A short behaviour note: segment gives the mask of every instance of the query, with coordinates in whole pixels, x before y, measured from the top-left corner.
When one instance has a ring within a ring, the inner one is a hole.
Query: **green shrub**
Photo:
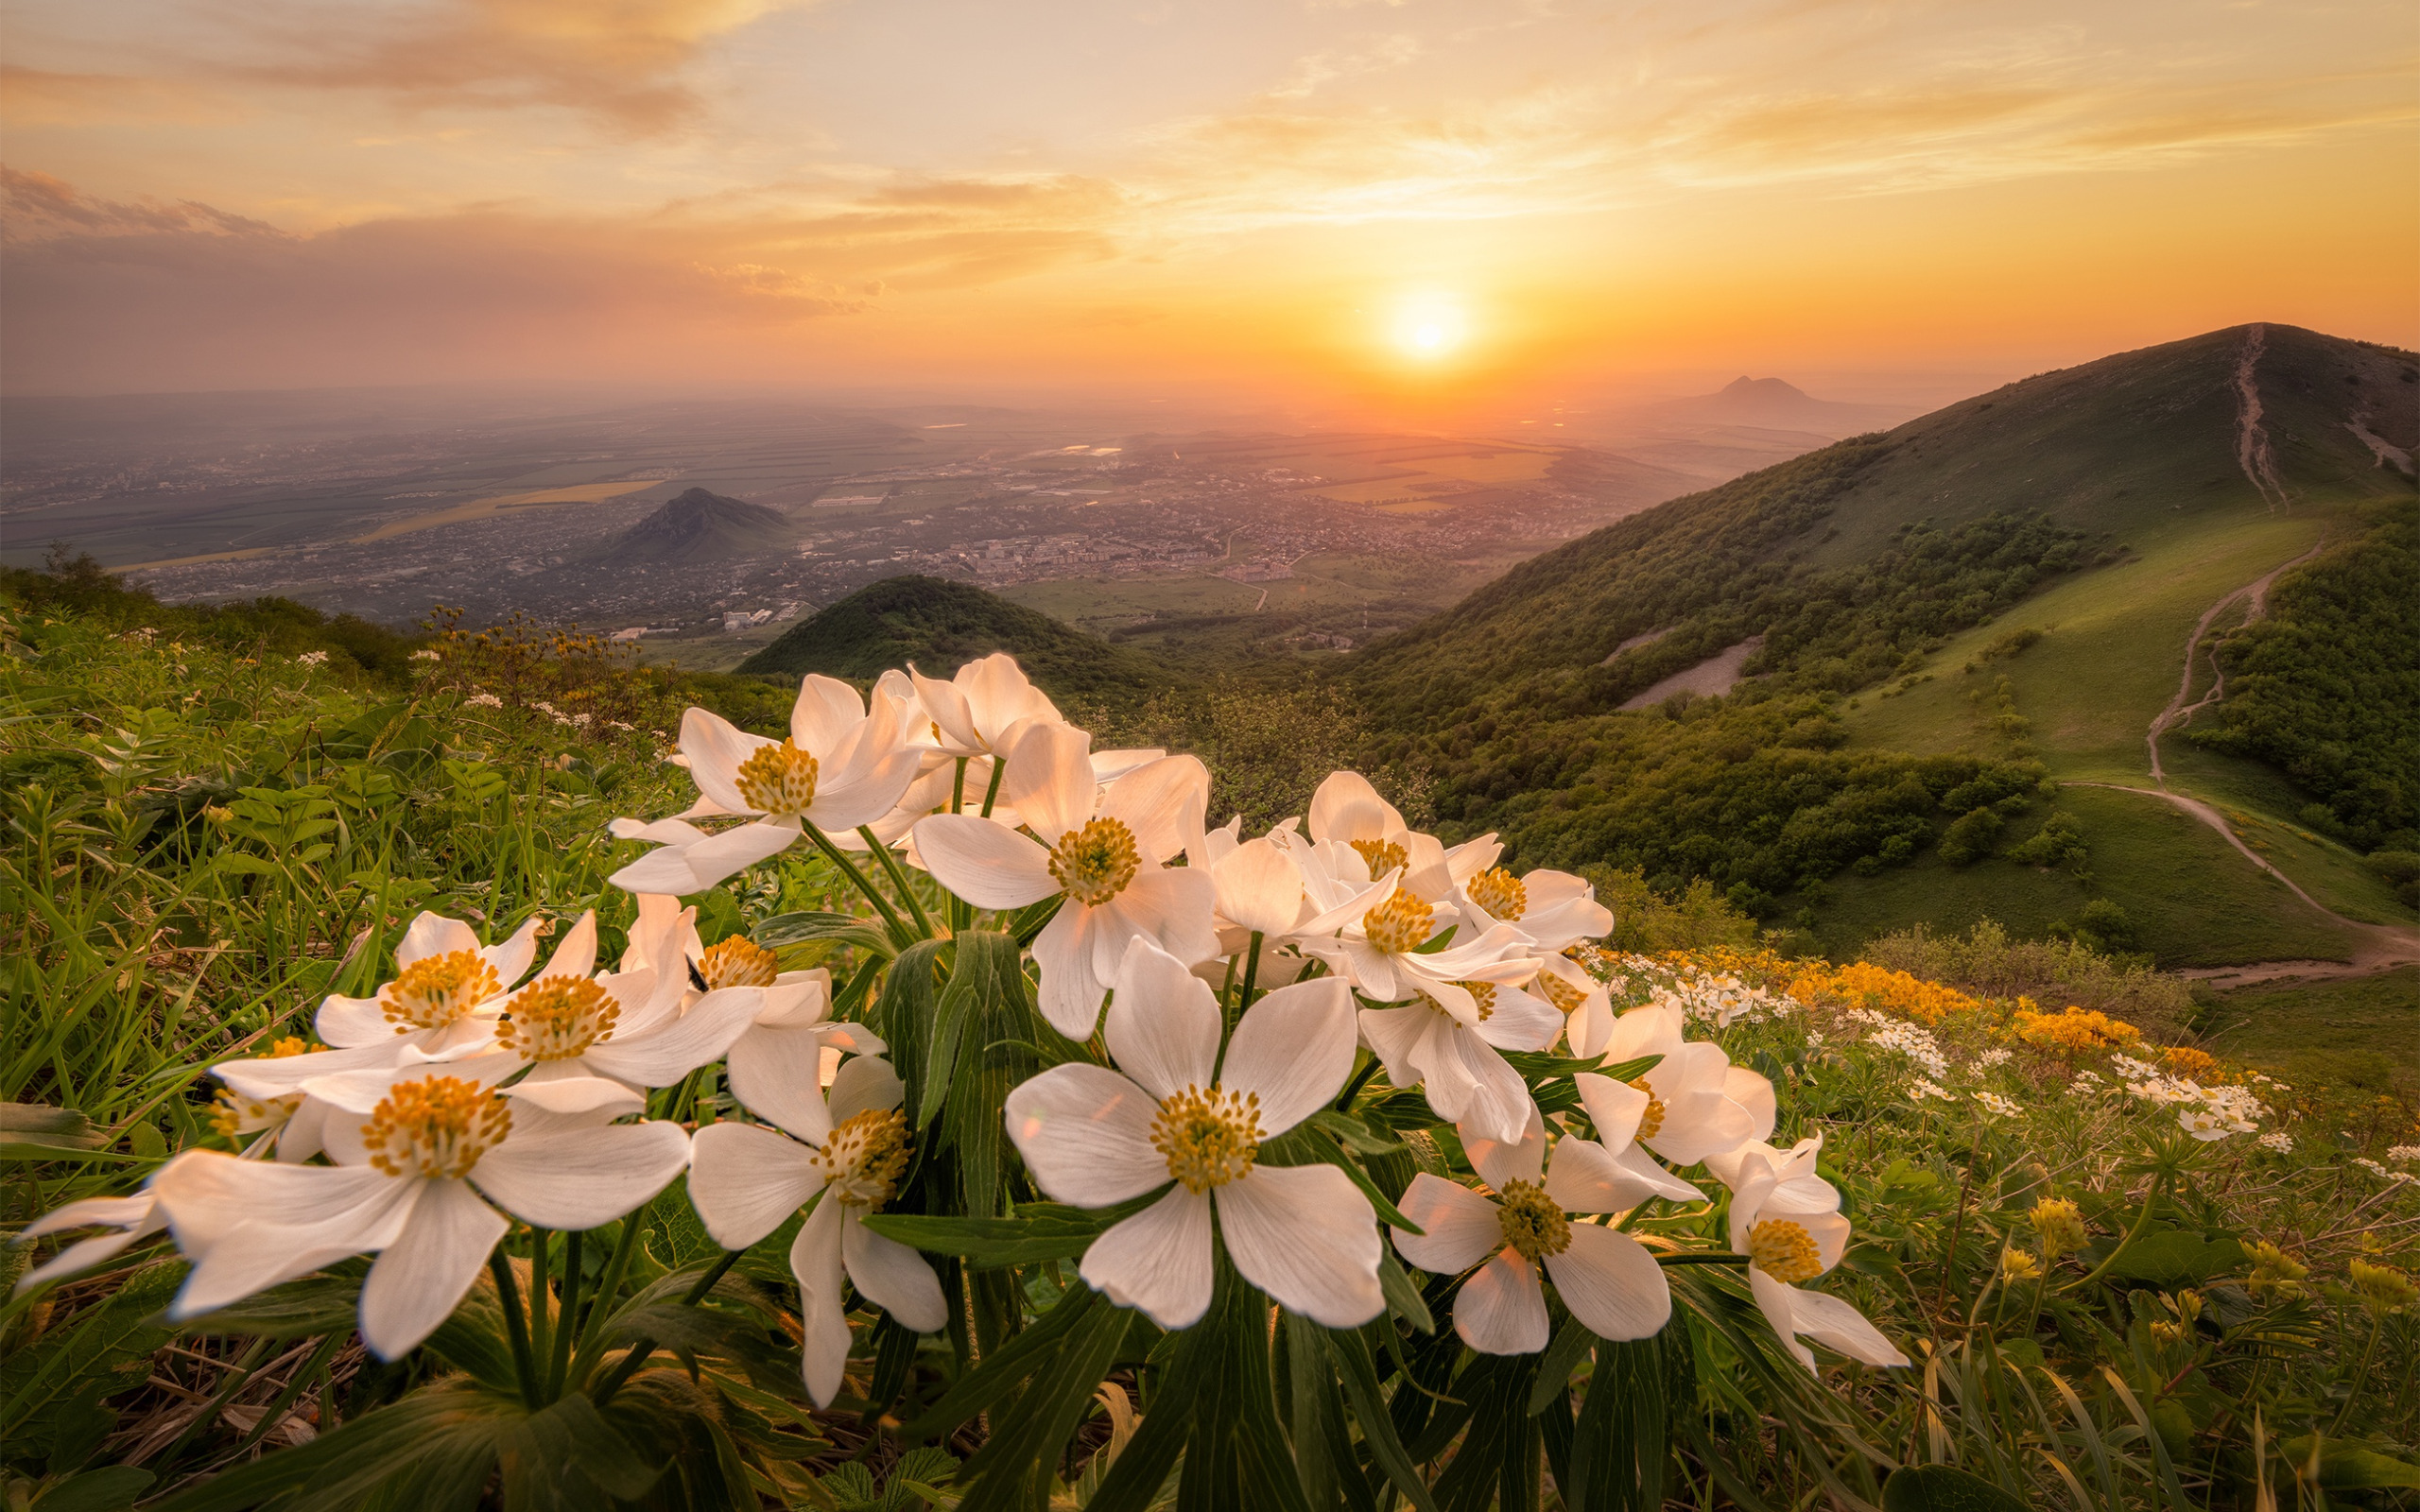
[[[1944,833],[1938,848],[1942,858],[1953,866],[1963,866],[1987,856],[2005,825],[2005,820],[1995,807],[1976,807],[1952,822]]]

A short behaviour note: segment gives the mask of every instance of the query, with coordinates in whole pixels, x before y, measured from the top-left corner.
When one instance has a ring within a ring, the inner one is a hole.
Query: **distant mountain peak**
[[[1811,396],[1786,381],[1778,378],[1754,378],[1742,375],[1722,388],[1717,397],[1741,399],[1781,400],[1811,402]]]
[[[787,547],[799,534],[788,519],[777,510],[694,487],[669,500],[617,538],[609,548],[609,555],[618,558],[679,562],[753,555]]]

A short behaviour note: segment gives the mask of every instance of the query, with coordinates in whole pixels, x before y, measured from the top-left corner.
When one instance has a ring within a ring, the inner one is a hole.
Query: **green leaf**
[[[32,1503],[33,1512],[116,1512],[130,1507],[155,1479],[151,1471],[121,1464],[84,1471],[51,1486]]]
[[[109,1143],[106,1132],[95,1127],[85,1114],[78,1110],[41,1105],[9,1102],[0,1104],[0,1147],[22,1142],[46,1148],[96,1148]]]
[[[382,1505],[420,1512],[474,1512],[494,1469],[499,1440],[527,1412],[518,1400],[455,1378],[433,1384],[349,1420],[328,1435],[234,1468],[174,1495],[151,1512],[236,1512],[276,1501],[281,1512],[337,1512],[377,1495]]]
[[[2228,1235],[2211,1241],[2188,1230],[2154,1228],[2126,1246],[2103,1274],[2105,1279],[2138,1280],[2165,1287],[2201,1283],[2214,1277],[2240,1270],[2245,1263],[2241,1243]]]
[[[1018,948],[1010,936],[993,931],[972,931],[957,936],[955,962],[941,996],[914,1126],[922,1130],[940,1111],[952,1084],[960,1045],[972,1023],[999,1020],[1003,1007],[1022,1006],[1026,989]]]
[[[363,1274],[314,1275],[278,1285],[213,1312],[187,1320],[181,1326],[199,1333],[296,1338],[352,1332],[354,1326]],[[169,1326],[163,1315],[153,1320],[164,1329]]]
[[[1423,1334],[1434,1334],[1435,1321],[1419,1288],[1410,1279],[1390,1246],[1381,1253],[1378,1274],[1383,1295],[1392,1314],[1402,1318]]]
[[[664,1471],[664,1464],[652,1465],[600,1414],[587,1396],[574,1393],[508,1427],[497,1441],[505,1506],[512,1512],[586,1512],[598,1504],[598,1489],[617,1500],[632,1500],[646,1493]]]
[[[1107,1209],[1089,1210],[1053,1203],[1020,1204],[1011,1216],[990,1218],[875,1212],[861,1220],[872,1231],[927,1252],[962,1257],[972,1267],[986,1268],[1032,1263],[1079,1256],[1108,1228],[1155,1202],[1167,1187]]]
[[[1357,1118],[1333,1109],[1322,1109],[1311,1115],[1307,1122],[1338,1138],[1354,1155],[1383,1156],[1405,1150],[1407,1146],[1399,1141],[1383,1139],[1373,1133],[1368,1125]]]
[[[1260,1159],[1274,1167],[1327,1162],[1343,1171],[1367,1198],[1382,1223],[1420,1235],[1426,1231],[1407,1217],[1381,1193],[1366,1173],[1331,1141],[1318,1137],[1303,1125],[1263,1144]]]
[[[2319,1485],[2329,1490],[2405,1488],[2420,1488],[2420,1468],[2353,1439],[2325,1440],[2319,1445]],[[2306,1435],[2277,1446],[2284,1465],[2299,1468],[2309,1465],[2315,1436]]]
[[[824,942],[856,948],[883,957],[891,954],[889,937],[869,921],[850,914],[820,911],[800,911],[772,916],[757,923],[748,933],[754,943],[771,949],[809,942]]]
[[[2020,1498],[1967,1471],[1945,1465],[1907,1466],[1893,1472],[1885,1484],[1882,1494],[1883,1512],[2030,1512],[2027,1503]]]
[[[149,1264],[127,1279],[106,1302],[84,1313],[74,1324],[9,1354],[0,1365],[0,1419],[12,1445],[46,1445],[77,1400],[93,1401],[141,1383],[150,1372],[150,1357],[172,1334],[153,1321],[182,1280],[185,1268],[181,1261]]]
[[[1561,1396],[1578,1365],[1596,1342],[1596,1336],[1575,1317],[1566,1319],[1541,1358],[1527,1407],[1528,1416],[1537,1417]]]

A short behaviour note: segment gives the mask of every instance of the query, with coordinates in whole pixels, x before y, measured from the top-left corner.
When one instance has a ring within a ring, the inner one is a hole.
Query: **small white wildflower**
[[[325,650],[314,650],[298,655],[295,659],[297,664],[304,666],[317,666],[325,663],[330,657]]]
[[[2007,1098],[1988,1091],[1979,1091],[1974,1093],[1975,1100],[1985,1108],[1988,1112],[1999,1117],[2014,1117],[2023,1112],[2021,1106]]]
[[[2223,1138],[2234,1133],[2251,1132],[2253,1125],[2230,1120],[2207,1108],[2181,1108],[2178,1114],[2179,1125],[2196,1140],[2206,1143]]]
[[[2123,1077],[2139,1080],[2156,1077],[2158,1074],[2157,1067],[2135,1057],[2120,1054],[2112,1056],[2110,1062],[2114,1070]]]
[[[631,723],[619,720],[608,721],[609,728],[624,731],[635,731],[636,727]]]
[[[1994,1048],[1984,1052],[1977,1057],[1976,1066],[1978,1070],[1987,1069],[1998,1066],[2010,1060],[2013,1054],[2010,1050],[2003,1048]]]
[[[2279,1154],[2290,1154],[2295,1146],[2290,1135],[2282,1130],[2273,1130],[2259,1136],[2256,1143],[2262,1147]]]
[[[473,695],[464,700],[465,707],[494,708],[503,708],[503,702],[500,697],[485,692],[481,692]]]
[[[2396,1145],[2389,1148],[2385,1158],[2390,1161],[2400,1164],[2411,1164],[2420,1163],[2420,1145]]]
[[[1945,1089],[1928,1079],[1917,1078],[1910,1084],[1910,1094],[1912,1100],[1920,1102],[1928,1097],[1945,1101],[1953,1100],[1952,1095]]]
[[[2415,1178],[2410,1175],[2393,1170],[2378,1161],[2366,1157],[2354,1157],[2352,1161],[2389,1182],[2397,1183],[2412,1182]]]
[[[434,649],[423,648],[410,653],[410,660],[435,662],[441,660],[441,653]]]

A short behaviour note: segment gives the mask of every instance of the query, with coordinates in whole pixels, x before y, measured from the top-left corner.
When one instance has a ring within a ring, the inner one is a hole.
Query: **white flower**
[[[231,1060],[213,1066],[213,1074],[238,1095],[266,1104],[298,1093],[305,1083],[336,1073],[395,1066],[408,1052],[429,1057],[485,1047],[493,1038],[495,1020],[510,989],[530,970],[543,919],[534,917],[510,938],[494,946],[482,946],[469,924],[427,911],[417,916],[395,949],[397,975],[370,999],[328,995],[318,1011],[314,1025],[320,1039],[334,1048],[298,1056]],[[594,926],[567,934],[548,966],[547,971],[584,974],[594,967]]]
[[[2013,1117],[2023,1113],[2021,1106],[2007,1098],[1990,1091],[1979,1091],[1974,1093],[1974,1099],[1990,1113],[1998,1117]]]
[[[1553,1006],[1510,985],[1530,974],[1534,962],[1518,958],[1509,963],[1482,963],[1470,967],[1472,976],[1450,984],[1453,998],[1423,992],[1418,1001],[1403,1007],[1363,1008],[1358,1016],[1362,1037],[1384,1064],[1389,1080],[1398,1087],[1421,1086],[1428,1105],[1440,1117],[1471,1125],[1482,1138],[1512,1141],[1536,1114],[1526,1083],[1499,1051],[1543,1051],[1553,1043],[1564,1022]]]
[[[934,1271],[912,1248],[867,1230],[860,1220],[892,1197],[909,1157],[902,1084],[887,1061],[858,1057],[839,1068],[828,1102],[811,1092],[786,1097],[778,1110],[748,1104],[797,1138],[763,1125],[723,1122],[707,1125],[695,1135],[688,1191],[709,1233],[727,1249],[746,1249],[770,1233],[801,1208],[814,1203],[790,1247],[789,1263],[801,1288],[804,1381],[817,1406],[828,1406],[841,1382],[851,1343],[842,1277],[903,1326],[918,1332],[933,1332],[948,1325],[948,1308]]]
[[[323,650],[314,650],[298,655],[294,660],[296,664],[308,667],[314,667],[324,664],[329,659],[329,654]]]
[[[913,690],[929,722],[934,747],[949,758],[1005,754],[1014,742],[1008,737],[1018,725],[1029,722],[1062,724],[1065,722],[1048,697],[1032,685],[1012,657],[1004,652],[962,663],[948,682],[929,678],[910,667],[907,670]]]
[[[2386,1160],[2398,1164],[2411,1164],[2420,1163],[2420,1145],[2392,1145],[2386,1152]]]
[[[1633,1116],[1637,1141],[1666,1160],[1685,1166],[1769,1135],[1774,1125],[1775,1103],[1771,1084],[1752,1071],[1731,1065],[1720,1045],[1684,1040],[1684,1019],[1678,1010],[1651,1005],[1630,1010],[1616,1020],[1603,1055],[1615,1064],[1649,1056],[1661,1057],[1659,1062],[1627,1086],[1590,1073],[1575,1078],[1585,1103],[1592,1096],[1604,1101],[1605,1113],[1590,1103],[1591,1117],[1604,1131],[1612,1114],[1616,1121]]]
[[[982,908],[1013,910],[1060,895],[1064,902],[1031,947],[1040,971],[1039,1005],[1050,1024],[1073,1040],[1092,1034],[1108,986],[1132,940],[1147,939],[1190,965],[1216,954],[1215,886],[1206,868],[1167,867],[1163,864],[1200,840],[1209,781],[1207,770],[1192,756],[1165,757],[1129,772],[1100,791],[1088,756],[1089,735],[1062,725],[1028,725],[1008,760],[1002,793],[1039,841],[997,820],[965,814],[933,816],[914,827],[917,856],[933,876],[960,898]]]
[[[2013,1052],[2005,1048],[1992,1048],[1981,1053],[1977,1058],[1975,1063],[1977,1070],[1989,1069],[2007,1062],[2013,1057]]]
[[[2390,1183],[2411,1183],[2415,1178],[2408,1174],[2395,1171],[2369,1157],[2353,1157],[2353,1163],[2359,1165]]]
[[[1360,854],[1373,879],[1390,870],[1401,870],[1401,886],[1433,904],[1449,901],[1460,880],[1443,845],[1432,836],[1409,829],[1397,810],[1384,800],[1365,777],[1352,771],[1336,771],[1323,781],[1313,796],[1306,825],[1310,842],[1338,842]],[[1474,869],[1491,863],[1499,850],[1491,838],[1457,849]]]
[[[1214,886],[1214,907],[1223,953],[1232,954],[1247,946],[1249,934],[1261,933],[1267,945],[1288,938],[1311,906],[1300,866],[1292,852],[1270,836],[1241,840],[1239,815],[1228,824],[1204,834],[1202,852],[1192,860],[1210,873]],[[1231,931],[1240,937],[1231,940],[1224,936]]]
[[[493,708],[503,708],[503,700],[494,695],[484,692],[477,692],[465,698],[464,707]]]
[[[1939,1100],[1951,1101],[1954,1097],[1948,1091],[1929,1079],[1916,1078],[1910,1083],[1910,1099],[1919,1103],[1928,1097]]]
[[[1350,995],[1341,981],[1326,977],[1276,989],[1246,1010],[1219,1061],[1220,1013],[1212,992],[1175,957],[1140,939],[1128,948],[1102,1031],[1122,1072],[1079,1061],[1054,1067],[1016,1088],[1006,1101],[1006,1127],[1042,1190],[1056,1200],[1102,1208],[1167,1187],[1153,1205],[1115,1225],[1093,1243],[1080,1263],[1082,1279],[1118,1304],[1136,1306],[1166,1329],[1184,1328],[1201,1318],[1213,1297],[1215,1229],[1241,1276],[1283,1305],[1328,1328],[1355,1327],[1378,1314],[1384,1305],[1376,1274],[1382,1249],[1373,1209],[1350,1177],[1330,1164],[1277,1167],[1258,1162],[1261,1146],[1329,1103],[1341,1089],[1356,1056]]]
[[[2291,1136],[2283,1130],[2273,1130],[2259,1136],[2256,1143],[2262,1147],[2279,1154],[2290,1154],[2295,1146]]]
[[[1654,1257],[1627,1233],[1587,1222],[1572,1223],[1565,1214],[1614,1211],[1635,1206],[1651,1194],[1589,1142],[1564,1138],[1547,1162],[1543,1125],[1534,1116],[1519,1141],[1510,1143],[1467,1135],[1462,1143],[1474,1167],[1496,1194],[1492,1198],[1426,1172],[1415,1174],[1398,1207],[1425,1234],[1393,1229],[1395,1248],[1412,1264],[1438,1274],[1456,1274],[1486,1261],[1457,1293],[1453,1314],[1455,1331],[1475,1351],[1495,1354],[1534,1353],[1549,1343],[1549,1322],[1539,1274],[1541,1264],[1571,1314],[1599,1337],[1616,1340],[1646,1338],[1660,1331],[1670,1315],[1669,1288]]]
[[[1500,922],[1515,927],[1541,954],[1554,955],[1581,941],[1600,938],[1615,927],[1611,911],[1595,901],[1593,885],[1574,875],[1542,868],[1518,877],[1499,866],[1476,874],[1461,883],[1457,897],[1467,914],[1475,910],[1479,931]]]
[[[100,1228],[112,1231],[88,1237],[69,1245],[51,1260],[27,1271],[17,1282],[13,1293],[18,1295],[111,1260],[138,1241],[164,1229],[168,1221],[147,1181],[145,1189],[126,1197],[86,1199],[66,1204],[27,1225],[13,1237],[21,1245],[52,1234],[81,1228]]]
[[[180,1322],[357,1253],[378,1252],[361,1293],[359,1323],[364,1341],[384,1359],[394,1359],[420,1343],[455,1309],[510,1224],[490,1201],[529,1224],[556,1229],[588,1230],[626,1214],[671,1181],[687,1162],[688,1138],[678,1125],[661,1122],[620,1125],[613,1121],[642,1109],[644,1100],[618,1085],[594,1079],[546,1082],[494,1091],[456,1076],[425,1074],[391,1082],[372,1102],[349,1098],[353,1088],[316,1083],[313,1090],[365,1120],[331,1120],[327,1135],[335,1167],[273,1163],[199,1151],[164,1166],[151,1186],[181,1248],[194,1265],[169,1314]]]
[[[1815,1356],[1797,1337],[1807,1336],[1852,1359],[1878,1366],[1906,1366],[1910,1362],[1853,1307],[1839,1298],[1800,1287],[1839,1264],[1851,1227],[1838,1211],[1839,1193],[1813,1175],[1820,1143],[1810,1138],[1785,1153],[1758,1143],[1707,1162],[1734,1190],[1728,1220],[1731,1248],[1751,1258],[1747,1272],[1752,1295],[1791,1353],[1812,1371]]]
[[[846,683],[808,674],[793,707],[790,737],[778,742],[745,732],[706,710],[691,707],[683,715],[679,747],[701,798],[684,814],[650,824],[617,818],[611,828],[616,837],[657,841],[660,847],[614,873],[611,883],[629,891],[683,895],[696,893],[788,848],[810,823],[826,832],[848,832],[891,811],[919,771],[919,755],[902,743],[900,701],[878,689],[868,705]],[[748,815],[752,821],[709,836],[687,820],[723,815]]]

